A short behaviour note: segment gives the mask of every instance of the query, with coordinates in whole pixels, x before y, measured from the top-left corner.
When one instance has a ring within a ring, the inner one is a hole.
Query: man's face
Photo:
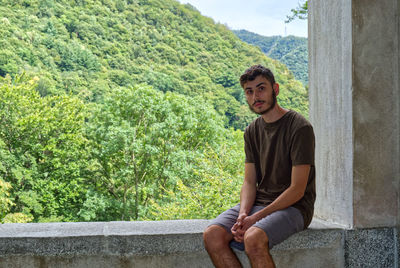
[[[260,115],[266,114],[274,108],[276,104],[276,96],[275,92],[272,87],[271,83],[263,76],[259,75],[253,81],[249,81],[244,84],[244,90],[245,94],[250,110]]]

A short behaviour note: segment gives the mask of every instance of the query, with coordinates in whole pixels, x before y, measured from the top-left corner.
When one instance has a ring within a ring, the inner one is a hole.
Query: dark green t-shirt
[[[315,198],[315,169],[314,162],[315,140],[313,129],[310,123],[302,116],[296,112],[291,110],[286,113],[278,120],[272,123],[267,123],[260,117],[251,123],[246,129],[244,135],[245,145],[246,163],[254,163],[256,168],[257,180],[257,189],[255,205],[261,205],[266,206],[272,202],[286,189],[290,186],[292,167],[296,165],[310,164],[311,168],[305,193],[301,200],[295,203],[293,207],[298,208],[301,212],[304,218],[304,228],[308,227],[311,221],[313,215]]]

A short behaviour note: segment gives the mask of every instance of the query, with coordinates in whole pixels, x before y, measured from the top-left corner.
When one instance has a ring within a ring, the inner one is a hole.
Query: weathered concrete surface
[[[58,267],[158,267],[213,267],[211,262],[204,248],[202,240],[202,232],[208,224],[208,220],[181,220],[175,221],[141,222],[75,223],[15,224],[8,224],[0,225],[0,268],[5,267],[25,268]],[[274,247],[271,252],[278,267],[288,268],[299,267],[398,267],[398,229],[392,228],[349,230],[339,228],[335,225],[325,224],[315,219],[309,229],[294,235],[282,243]],[[247,258],[243,252],[235,251],[246,268],[250,267]]]
[[[6,224],[0,225],[0,256],[5,255],[9,255],[30,254],[38,256],[81,255],[146,255],[169,254],[184,254],[188,252],[203,252],[202,231],[209,222],[206,220],[195,220],[191,221],[177,220],[178,221],[120,222],[68,223],[16,224]],[[46,243],[42,243],[45,238]]]
[[[202,231],[209,222],[205,220],[177,221],[136,222],[58,223],[30,224],[8,224],[0,225],[0,267],[131,267],[213,267],[204,249],[202,239]]]
[[[392,227],[400,224],[400,194],[400,105],[399,72],[399,0],[383,0],[379,1],[369,0],[334,0],[330,1],[312,0],[309,6],[309,36],[310,116],[316,133],[317,199],[315,214],[319,218],[356,228]]]
[[[311,229],[304,232],[302,232],[296,235],[293,240],[287,241],[291,243],[283,243],[275,247],[272,254],[276,263],[277,267],[326,267],[339,268],[344,267],[344,250],[343,246],[344,238],[344,230],[331,230],[333,229],[323,230]]]
[[[352,27],[353,97],[354,173],[354,213],[354,225],[360,227],[396,226],[399,212],[399,164],[400,160],[399,149],[399,76],[399,63],[398,43],[399,33],[398,0],[370,1],[353,0],[352,9]]]
[[[316,170],[317,178],[316,182],[317,196],[315,207],[315,213],[319,218],[338,223],[350,228],[353,223],[352,196],[353,190],[352,178],[353,170],[352,129],[352,78],[351,74],[352,66],[351,59],[352,55],[351,44],[351,1],[345,0],[334,0],[330,1],[314,0],[309,2],[309,85],[310,119],[313,125],[316,138]]]
[[[274,247],[271,251],[271,255],[272,255],[277,267],[299,268],[310,267],[321,267],[340,268],[344,267],[344,237],[345,231],[341,229],[335,229],[339,226],[324,223],[315,219],[309,229],[294,235],[282,243]],[[244,267],[248,268],[250,267],[249,262],[244,252],[242,251],[235,250],[235,252],[241,261]]]

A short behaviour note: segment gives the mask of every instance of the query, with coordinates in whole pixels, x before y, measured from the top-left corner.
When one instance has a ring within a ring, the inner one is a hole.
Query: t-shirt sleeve
[[[249,135],[249,129],[246,129],[245,133],[244,131],[244,141],[245,159],[245,163],[255,163],[254,159],[253,148],[251,144],[251,143]]]
[[[297,130],[294,134],[291,146],[290,152],[290,156],[292,161],[292,165],[302,165],[307,164],[314,165],[315,142],[315,138],[312,126],[308,125],[301,128]]]

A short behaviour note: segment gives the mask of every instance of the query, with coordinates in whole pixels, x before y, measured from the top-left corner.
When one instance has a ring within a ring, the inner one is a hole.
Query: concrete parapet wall
[[[111,267],[213,267],[203,246],[202,233],[208,222],[207,220],[178,220],[174,221],[140,222],[103,222],[81,223],[52,223],[6,224],[0,225],[0,267]],[[272,254],[278,267],[398,267],[399,252],[398,251],[399,237],[397,228],[386,228],[362,230],[346,230],[314,221],[310,228],[293,236],[273,249]],[[245,266],[249,267],[248,260],[243,252],[235,251]]]

